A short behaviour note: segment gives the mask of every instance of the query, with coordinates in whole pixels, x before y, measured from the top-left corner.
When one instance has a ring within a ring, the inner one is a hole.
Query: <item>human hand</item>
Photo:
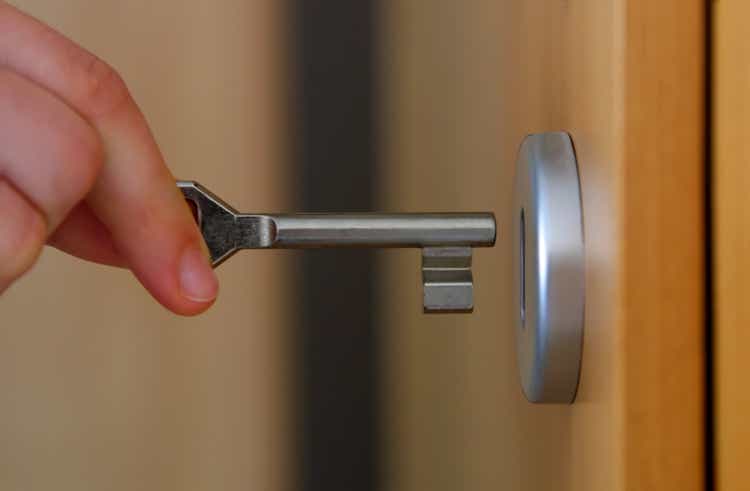
[[[162,305],[178,314],[191,315],[204,311],[215,301],[219,285],[208,261],[204,242],[142,115],[117,71],[47,26],[0,0],[0,293],[31,268],[46,243],[88,261],[130,268],[139,280]]]

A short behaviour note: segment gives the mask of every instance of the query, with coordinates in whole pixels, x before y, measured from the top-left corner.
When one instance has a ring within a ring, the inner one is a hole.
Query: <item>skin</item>
[[[143,116],[117,71],[57,32],[0,0],[0,294],[30,269],[46,244],[88,261],[129,268],[153,297],[169,310],[182,315],[197,315],[212,305],[218,293],[218,283],[207,257],[206,247]]]

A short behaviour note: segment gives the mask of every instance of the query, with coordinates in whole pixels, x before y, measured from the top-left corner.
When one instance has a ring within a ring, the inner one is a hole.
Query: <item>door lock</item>
[[[493,213],[362,213],[252,214],[240,213],[195,181],[178,181],[177,185],[193,208],[196,219],[209,250],[213,266],[217,266],[241,249],[292,249],[354,247],[367,248],[421,248],[422,255],[423,306],[426,313],[473,312],[472,248],[477,247],[492,247],[496,238],[496,223]]]
[[[516,330],[518,361],[522,388],[529,401],[539,403],[571,403],[577,392],[581,362],[584,321],[585,268],[583,214],[577,161],[572,141],[566,132],[529,135],[522,144],[518,156],[515,183],[512,230],[513,236],[514,300],[510,318]]]

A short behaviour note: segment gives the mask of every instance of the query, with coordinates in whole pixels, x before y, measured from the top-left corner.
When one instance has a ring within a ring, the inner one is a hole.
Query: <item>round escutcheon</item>
[[[571,403],[575,399],[580,371],[584,318],[585,272],[583,218],[578,168],[571,138],[566,132],[529,135],[522,143],[517,162],[512,223],[513,231],[514,298],[513,321],[516,329],[518,362],[522,387],[527,400],[537,403]]]

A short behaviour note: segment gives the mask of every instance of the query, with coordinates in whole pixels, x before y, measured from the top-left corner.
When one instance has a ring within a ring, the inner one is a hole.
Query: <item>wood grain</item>
[[[713,3],[714,14],[713,39],[713,99],[712,130],[714,137],[712,165],[714,179],[713,188],[715,316],[714,320],[715,336],[714,366],[715,370],[716,465],[717,491],[743,490],[748,488],[747,461],[750,450],[750,392],[747,381],[747,374],[750,369],[750,258],[750,209],[748,195],[750,187],[750,140],[747,135],[750,124],[750,49],[747,40],[747,21],[750,17],[750,6],[746,2],[720,1]]]
[[[704,464],[705,336],[705,195],[704,138],[706,122],[704,92],[706,18],[703,2],[630,0],[627,4],[624,149],[623,258],[624,272],[623,337],[625,489],[703,489]]]

